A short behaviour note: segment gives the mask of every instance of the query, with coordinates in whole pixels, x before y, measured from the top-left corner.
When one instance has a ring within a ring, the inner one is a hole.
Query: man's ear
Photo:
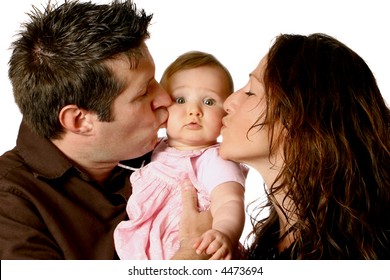
[[[67,105],[60,110],[59,116],[59,120],[64,129],[72,132],[78,134],[88,134],[92,131],[93,125],[92,120],[87,117],[89,112],[87,110],[81,109],[75,105]]]

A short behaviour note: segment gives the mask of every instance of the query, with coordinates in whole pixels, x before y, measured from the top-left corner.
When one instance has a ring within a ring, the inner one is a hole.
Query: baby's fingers
[[[210,244],[213,240],[208,237],[201,237],[195,242],[194,247],[196,249],[196,253],[199,254],[205,253],[209,254],[208,252],[209,246]]]
[[[214,253],[212,255],[210,259],[211,260],[223,260],[225,259],[225,255],[222,249],[218,250]]]
[[[200,237],[196,239],[193,245],[194,250],[195,249],[199,249],[198,248],[202,242],[203,238],[201,237]]]
[[[206,254],[212,255],[211,260],[228,260],[232,258],[231,252],[230,251],[228,247],[221,243],[215,240],[211,243],[206,250]]]

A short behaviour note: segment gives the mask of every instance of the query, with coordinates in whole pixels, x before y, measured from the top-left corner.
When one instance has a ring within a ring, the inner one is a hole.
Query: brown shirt
[[[113,232],[117,224],[126,218],[126,202],[131,193],[131,188],[129,180],[130,171],[118,167],[114,169],[111,177],[104,186],[100,184],[90,178],[76,167],[49,141],[34,134],[22,123],[20,128],[16,147],[0,157],[0,259],[113,259],[117,258],[114,247]],[[133,167],[139,167],[143,159],[137,159],[125,163]]]

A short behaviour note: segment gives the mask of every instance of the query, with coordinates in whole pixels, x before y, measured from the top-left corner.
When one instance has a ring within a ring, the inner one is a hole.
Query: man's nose
[[[157,87],[155,98],[153,104],[155,109],[162,107],[167,107],[171,105],[172,101],[171,97],[161,85],[157,83]]]

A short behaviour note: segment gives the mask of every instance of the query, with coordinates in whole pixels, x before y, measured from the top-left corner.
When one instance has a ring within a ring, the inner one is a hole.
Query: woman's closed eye
[[[246,91],[245,94],[249,96],[252,96],[256,94],[250,91]]]

